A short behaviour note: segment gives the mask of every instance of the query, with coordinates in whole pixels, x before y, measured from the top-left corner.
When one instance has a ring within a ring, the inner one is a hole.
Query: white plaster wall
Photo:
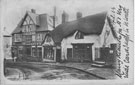
[[[105,39],[104,38],[105,32],[106,30],[110,30],[110,34],[108,36],[106,40],[106,44],[105,47],[109,47],[110,45],[110,44],[114,43],[118,43],[117,42],[112,33],[111,28],[110,28],[107,20],[105,20],[105,24],[102,31],[100,35],[86,35],[85,34],[84,39],[75,39],[75,34],[76,36],[77,30],[74,34],[74,35],[68,37],[63,39],[61,43],[61,46],[62,50],[61,48],[62,54],[61,56],[62,60],[67,59],[67,48],[72,48],[71,42],[72,43],[94,43],[92,46],[92,59],[95,60],[95,48],[97,48],[102,47]]]
[[[93,43],[92,48],[92,59],[95,60],[95,47],[100,47],[101,46],[100,43],[100,37],[97,35],[86,35],[85,34],[84,39],[75,39],[75,34],[76,36],[77,30],[74,34],[74,35],[68,37],[63,39],[61,43],[61,46],[62,50],[61,48],[62,53],[61,57],[62,55],[61,59],[64,60],[68,59],[67,58],[67,48],[73,48],[72,45],[72,43]]]
[[[100,40],[101,46],[101,48],[103,44],[105,39],[104,37],[105,33],[106,30],[110,30],[110,33],[106,40],[106,44],[105,47],[109,47],[111,45],[109,44],[116,43],[117,43],[117,41],[114,37],[113,35],[110,27],[107,20],[105,20],[105,24],[103,28],[102,32],[100,36]]]
[[[12,37],[3,37],[3,44],[4,54],[4,58],[9,59],[13,58],[11,56],[11,51],[12,41]],[[7,47],[8,44],[8,49]]]

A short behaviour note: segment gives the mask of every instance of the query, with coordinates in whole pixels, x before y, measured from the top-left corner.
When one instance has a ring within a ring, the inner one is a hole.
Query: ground
[[[90,63],[52,63],[36,62],[18,62],[12,63],[14,62],[10,62],[6,64],[6,68],[5,70],[6,72],[5,77],[11,80],[51,80],[55,79],[59,80],[68,79],[74,79],[89,80],[106,79],[113,79],[115,78],[114,75],[113,69],[107,68],[95,68],[90,66]]]

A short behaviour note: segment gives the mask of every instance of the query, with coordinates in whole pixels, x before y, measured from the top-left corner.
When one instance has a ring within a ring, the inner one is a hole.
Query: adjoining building
[[[12,40],[13,49],[15,53],[15,56],[19,57],[17,58],[19,59],[32,60],[32,59],[36,61],[41,61],[42,59],[42,47],[41,43],[43,42],[45,35],[54,29],[54,17],[50,16],[47,14],[36,14],[36,12],[33,8],[31,11],[27,11],[23,18],[21,19],[19,23],[15,29],[12,33],[12,38],[13,42]]]
[[[81,13],[77,13],[77,20],[72,21],[63,23],[59,25],[52,31],[46,35],[42,45],[45,49],[44,54],[43,56],[45,60],[56,62],[62,61],[77,62],[92,62],[96,60],[101,60],[110,62],[110,61],[114,62],[115,57],[114,55],[115,49],[117,42],[116,38],[117,38],[114,30],[111,24],[111,20],[110,20],[108,15],[107,12],[101,12],[103,13],[99,13],[92,15],[84,17],[83,18]],[[46,56],[48,55],[49,57]],[[52,57],[54,58],[51,58]]]

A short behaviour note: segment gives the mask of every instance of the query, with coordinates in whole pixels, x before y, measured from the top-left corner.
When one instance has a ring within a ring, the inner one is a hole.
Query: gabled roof
[[[100,13],[84,17],[77,20],[76,20],[62,24],[59,25],[50,33],[55,43],[59,43],[63,40],[62,39],[72,34],[76,31],[78,30],[79,31],[84,33],[85,34],[97,34],[97,35],[101,34],[105,21],[107,13],[108,12],[104,12]]]
[[[23,18],[22,18],[17,26],[12,33],[12,34],[16,33],[20,33],[22,29],[21,27],[22,21],[23,23]]]
[[[37,26],[37,30],[35,31],[48,31],[49,30],[48,23],[48,18],[49,18],[53,19],[51,17],[46,14],[40,14],[40,15],[30,12],[26,12],[25,16],[23,16],[25,17],[21,19],[21,20],[15,29],[12,33],[12,34],[16,33],[20,33],[22,30],[22,25],[27,16],[31,16],[30,17],[33,21],[36,26]],[[53,27],[52,28],[53,30]]]
[[[39,25],[39,17],[38,19],[39,15],[31,12],[27,12],[29,16],[30,16],[34,23],[34,24]]]

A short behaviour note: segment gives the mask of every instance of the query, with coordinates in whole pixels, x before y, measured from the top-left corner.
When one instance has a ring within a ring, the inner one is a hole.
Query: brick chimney
[[[36,13],[36,10],[35,9],[31,9],[32,14],[33,13]]]
[[[81,12],[77,12],[76,15],[76,17],[77,19],[82,18],[82,13]]]
[[[69,15],[64,11],[63,10],[62,19],[62,23],[68,22]]]

